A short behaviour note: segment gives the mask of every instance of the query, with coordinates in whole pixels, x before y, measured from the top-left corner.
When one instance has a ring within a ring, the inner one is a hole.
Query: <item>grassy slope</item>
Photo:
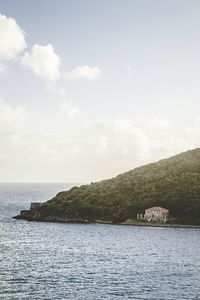
[[[170,215],[177,219],[177,222],[188,224],[200,224],[200,149],[195,149],[180,154],[164,160],[135,169],[120,175],[112,179],[73,188],[69,191],[59,193],[51,200],[41,207],[29,214],[29,219],[46,220],[58,220],[64,218],[75,218],[86,219],[90,221],[100,220],[109,221],[116,223],[135,218],[138,212],[144,212],[145,209],[154,206],[161,206],[170,209]]]

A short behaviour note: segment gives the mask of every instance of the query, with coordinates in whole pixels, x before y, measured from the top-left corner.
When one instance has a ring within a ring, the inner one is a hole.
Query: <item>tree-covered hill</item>
[[[110,221],[114,223],[119,223],[129,219],[135,219],[137,213],[144,213],[144,210],[153,206],[161,206],[169,209],[170,215],[176,223],[193,224],[200,224],[200,148],[191,150],[161,161],[143,166],[127,172],[112,179],[102,181],[79,187],[74,187],[68,191],[58,193],[55,197],[41,206],[25,214],[20,217],[29,220],[56,221],[72,220],[77,221],[86,221],[93,222],[99,220],[106,221]]]

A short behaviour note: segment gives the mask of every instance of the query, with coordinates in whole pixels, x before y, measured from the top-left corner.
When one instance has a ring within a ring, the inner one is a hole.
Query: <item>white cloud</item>
[[[0,132],[18,130],[22,130],[24,127],[29,118],[29,112],[22,106],[13,107],[4,101],[0,99]]]
[[[180,152],[192,148],[199,147],[200,124],[199,120],[194,121],[190,128],[177,128],[164,119],[121,119],[91,121],[83,118],[78,109],[68,102],[64,101],[52,113],[34,113],[23,107],[14,107],[4,102],[0,102],[0,155],[1,159],[0,180],[23,181],[81,181],[94,180],[111,177],[140,165],[160,159]]]
[[[96,66],[91,67],[91,66],[86,65],[84,66],[79,66],[75,68],[66,74],[65,78],[68,79],[75,79],[73,80],[79,79],[83,79],[92,80],[97,78],[101,73],[100,69]]]
[[[9,17],[0,14],[0,59],[3,60],[8,60],[16,58],[17,55],[25,49],[26,45],[24,33],[17,23],[13,18]]]
[[[72,103],[66,102],[68,101],[63,101],[61,105],[61,111],[62,115],[66,116],[64,115],[67,115],[69,118],[73,119],[77,116],[79,115],[79,109],[71,104]]]
[[[53,93],[59,97],[63,97],[62,98],[66,97],[66,89],[61,85],[62,86],[58,85],[48,85],[48,91]]]
[[[58,55],[54,52],[54,47],[50,44],[43,46],[36,44],[32,47],[32,50],[30,54],[26,52],[23,58],[22,59],[22,65],[32,71],[39,77],[53,83],[59,79],[60,77],[60,59]]]
[[[128,72],[132,72],[133,69],[131,65],[126,65],[125,68]]]

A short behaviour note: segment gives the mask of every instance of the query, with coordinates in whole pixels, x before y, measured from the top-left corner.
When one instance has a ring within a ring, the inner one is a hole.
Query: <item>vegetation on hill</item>
[[[200,149],[195,149],[180,154],[167,159],[162,160],[156,163],[152,163],[135,169],[120,175],[112,179],[102,181],[79,187],[74,187],[68,191],[58,193],[54,198],[43,205],[27,213],[22,218],[30,220],[56,221],[68,219],[92,222],[99,220],[106,221],[110,221],[113,223],[120,223],[128,219],[135,219],[138,213],[144,213],[144,210],[153,206],[161,206],[168,209],[173,222],[184,224],[200,224]]]

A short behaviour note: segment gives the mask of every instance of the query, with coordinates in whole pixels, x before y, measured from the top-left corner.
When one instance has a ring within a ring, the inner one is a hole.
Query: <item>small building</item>
[[[31,211],[28,210],[21,210],[20,213],[21,216],[26,214]]]
[[[137,213],[137,218],[138,220],[142,220],[143,218],[143,214],[141,213]]]
[[[168,218],[169,214],[169,210],[165,208],[161,207],[153,207],[145,210],[144,219],[145,219],[150,222],[151,221],[166,222]]]
[[[34,209],[42,205],[42,203],[38,202],[32,202],[30,206],[30,210]]]

